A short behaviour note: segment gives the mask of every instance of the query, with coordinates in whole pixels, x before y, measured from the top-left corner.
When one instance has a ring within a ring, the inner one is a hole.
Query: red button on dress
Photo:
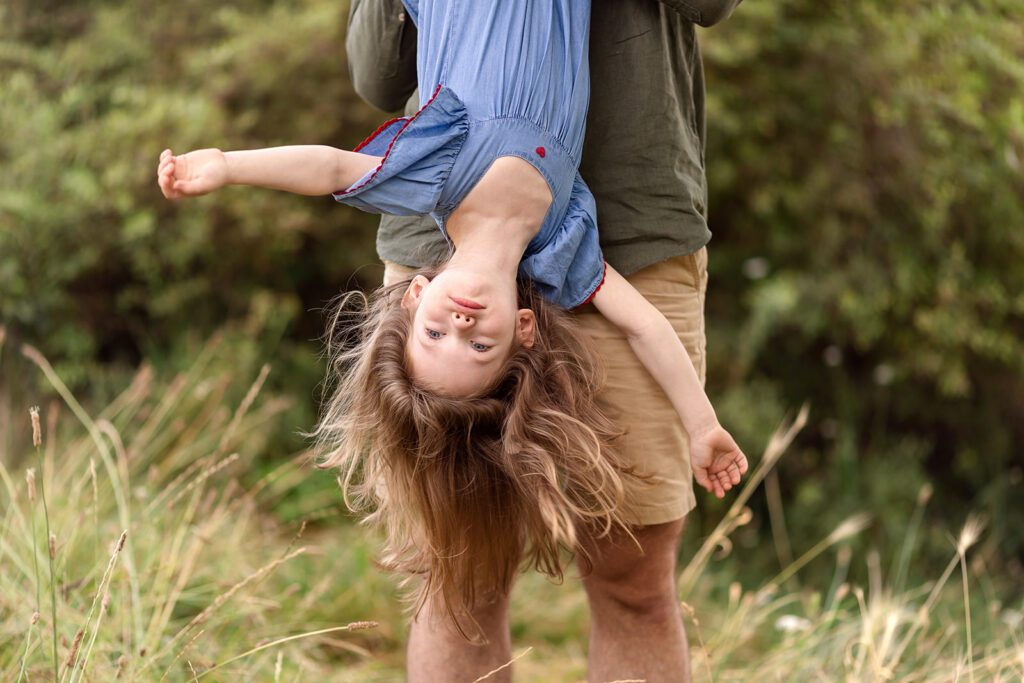
[[[535,152],[542,158],[546,157],[546,152],[545,148],[541,146],[536,148]]]

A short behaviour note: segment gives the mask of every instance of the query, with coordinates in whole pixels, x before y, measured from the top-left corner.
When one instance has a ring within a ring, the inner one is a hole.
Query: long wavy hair
[[[509,590],[518,569],[524,563],[560,580],[568,550],[577,551],[577,527],[583,523],[598,534],[625,527],[618,512],[623,495],[622,476],[627,472],[618,462],[613,443],[621,433],[594,403],[604,377],[592,345],[566,312],[542,299],[528,283],[519,283],[519,308],[532,308],[536,317],[536,341],[531,348],[514,348],[496,383],[475,397],[449,398],[418,387],[407,372],[406,347],[412,317],[399,303],[412,278],[383,288],[370,297],[349,293],[333,307],[326,337],[329,365],[328,399],[314,432],[321,468],[338,468],[347,505],[383,528],[386,545],[381,564],[389,569],[423,578],[412,591],[416,610],[438,593],[459,632],[469,639],[463,623],[473,605]],[[430,280],[440,271],[421,271]]]

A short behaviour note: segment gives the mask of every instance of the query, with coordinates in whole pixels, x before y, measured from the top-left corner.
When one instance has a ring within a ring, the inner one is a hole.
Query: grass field
[[[343,515],[329,475],[312,468],[308,452],[280,458],[277,465],[258,474],[251,465],[285,400],[260,394],[270,368],[246,379],[210,370],[219,351],[211,343],[186,372],[162,382],[146,366],[111,404],[93,410],[79,405],[44,358],[28,346],[19,350],[52,385],[54,398],[39,411],[31,453],[0,453],[4,506],[0,529],[0,667],[4,681],[300,681],[389,681],[401,679],[406,615],[395,581],[374,568],[374,534]],[[800,426],[799,418],[773,439],[718,529],[698,547],[684,549],[680,582],[697,681],[1020,681],[1024,676],[1024,636],[1020,603],[1005,604],[1002,596],[1012,594],[972,548],[985,531],[983,519],[970,518],[951,539],[948,565],[925,582],[908,582],[928,490],[918,495],[918,512],[900,544],[894,569],[883,571],[875,550],[856,557],[846,543],[871,522],[868,516],[853,516],[778,574],[750,586],[724,583],[716,569],[737,558],[715,559],[730,547],[729,536],[753,514],[746,505]],[[521,681],[579,681],[585,678],[587,613],[582,591],[573,577],[558,587],[534,575],[523,575],[513,600],[515,675]],[[800,571],[811,559],[834,558],[832,581],[804,586]],[[868,580],[861,586],[847,580],[851,567],[867,565]],[[225,406],[225,394],[252,384],[238,405]],[[33,431],[33,416],[25,405],[16,428]],[[307,486],[314,476],[326,485]]]

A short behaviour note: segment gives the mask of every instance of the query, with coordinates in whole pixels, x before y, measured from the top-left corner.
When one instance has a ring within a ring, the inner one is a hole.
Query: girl
[[[432,215],[455,250],[445,266],[378,293],[354,347],[339,351],[332,362],[341,382],[315,434],[328,454],[323,464],[344,466],[346,488],[372,504],[389,531],[389,565],[426,576],[419,597],[439,589],[449,609],[476,602],[478,592],[507,591],[524,550],[539,569],[560,574],[559,544],[575,545],[575,525],[581,522],[611,528],[622,489],[610,444],[615,430],[592,404],[599,379],[593,355],[561,311],[590,302],[627,333],[634,351],[671,400],[690,437],[693,470],[697,482],[721,498],[747,469],[746,458],[718,421],[685,350],[669,323],[620,275],[604,263],[598,242],[593,198],[578,173],[589,90],[587,56],[589,3],[583,1],[405,0],[408,12],[418,29],[417,64],[422,106],[415,116],[388,121],[352,153],[318,145],[223,153],[209,148],[175,157],[168,149],[159,158],[159,185],[167,198],[201,195],[228,184],[248,184],[312,195],[332,193],[337,200],[371,212]]]

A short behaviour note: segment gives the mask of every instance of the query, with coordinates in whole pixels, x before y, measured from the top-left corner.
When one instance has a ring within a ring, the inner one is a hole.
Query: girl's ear
[[[404,309],[410,313],[414,313],[418,307],[422,298],[423,292],[430,281],[425,276],[417,274],[411,281],[406,291],[403,295],[401,303]]]
[[[536,331],[535,314],[531,309],[519,309],[517,313],[517,321],[516,336],[520,345],[525,348],[532,348],[535,342]]]

